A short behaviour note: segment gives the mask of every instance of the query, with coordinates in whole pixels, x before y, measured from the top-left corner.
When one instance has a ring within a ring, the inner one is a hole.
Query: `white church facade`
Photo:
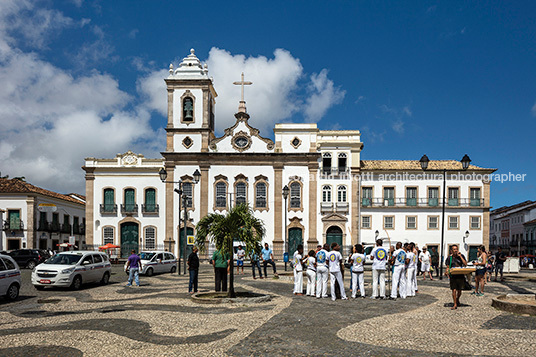
[[[418,172],[419,161],[361,161],[362,144],[359,130],[319,130],[316,124],[275,124],[273,141],[265,137],[251,125],[242,92],[234,125],[226,129],[221,137],[214,135],[215,109],[217,93],[209,76],[207,65],[203,66],[192,50],[176,69],[170,66],[170,74],[166,80],[168,104],[166,149],[161,158],[149,159],[129,151],[112,159],[86,158],[84,168],[86,175],[86,244],[95,246],[110,243],[122,246],[122,255],[129,249],[165,249],[178,253],[179,236],[183,242],[184,214],[179,212],[179,195],[174,192],[181,180],[183,194],[189,197],[186,202],[188,217],[186,224],[187,235],[195,235],[195,224],[206,214],[214,212],[223,213],[236,203],[248,203],[266,226],[266,242],[273,246],[277,259],[281,259],[287,237],[291,253],[299,242],[314,248],[317,244],[337,242],[345,247],[360,242],[373,242],[378,230],[381,237],[388,234],[393,241],[404,240],[416,241],[419,245],[439,244],[440,234],[431,224],[441,212],[440,193],[426,188],[441,187],[441,179],[435,178],[416,181],[409,178],[394,182],[381,182],[378,175],[386,172],[405,171]],[[445,231],[446,242],[460,244],[465,230],[471,227],[470,244],[487,243],[489,232],[489,183],[476,178],[462,183],[449,181],[449,199],[455,184],[459,201],[450,200],[448,217],[457,216],[458,224]],[[451,161],[432,161],[429,165],[446,165],[450,169],[462,164]],[[494,171],[471,165],[465,173],[485,173]],[[429,195],[438,195],[438,204],[427,204]],[[159,172],[163,167],[167,173],[166,184],[161,181]],[[283,197],[284,186],[289,188],[288,198]],[[195,182],[194,173],[199,174],[199,182]],[[384,194],[390,195],[385,206]],[[242,78],[241,85],[250,84]],[[478,202],[470,199],[478,196]]]

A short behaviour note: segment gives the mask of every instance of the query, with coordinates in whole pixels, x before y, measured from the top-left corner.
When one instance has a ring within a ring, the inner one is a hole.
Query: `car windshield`
[[[144,260],[148,260],[152,259],[152,257],[156,254],[154,253],[146,252],[142,252],[140,255],[140,259]]]
[[[81,255],[69,254],[58,254],[54,256],[45,261],[45,264],[50,264],[69,265],[73,265],[77,263],[81,258],[82,257]]]

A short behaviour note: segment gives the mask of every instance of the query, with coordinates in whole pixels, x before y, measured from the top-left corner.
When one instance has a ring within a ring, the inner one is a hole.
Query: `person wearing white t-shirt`
[[[406,284],[405,267],[409,260],[406,257],[406,253],[402,247],[402,243],[398,242],[396,245],[396,250],[392,254],[390,262],[393,266],[393,274],[391,292],[390,300],[396,300],[397,296],[397,288],[401,298],[406,299]]]
[[[329,246],[327,243],[323,245],[323,248],[316,253],[316,295],[317,299],[322,298],[327,298],[327,286],[329,273],[327,263],[328,265],[328,254]]]
[[[408,250],[405,257],[409,260],[407,268],[407,282],[406,287],[407,287],[406,291],[408,292],[405,294],[409,297],[415,296],[415,287],[414,280],[416,277],[415,273],[416,267],[416,258],[415,254],[413,250],[414,246],[412,242],[408,246]]]
[[[387,250],[382,247],[383,243],[382,239],[376,239],[376,246],[371,252],[371,259],[373,259],[372,270],[373,288],[372,299],[376,299],[378,296],[378,283],[379,281],[380,294],[380,298],[385,299],[385,280],[386,264],[388,257]]]
[[[423,249],[419,256],[419,260],[421,263],[421,270],[423,273],[423,280],[426,280],[426,273],[428,273],[430,280],[434,280],[430,271],[430,266],[431,258],[430,254],[427,250],[427,247],[423,247]]]
[[[307,286],[306,295],[309,296],[315,296],[316,274],[316,266],[315,252],[314,250],[310,250],[308,254],[308,256],[305,260],[307,279]]]
[[[241,245],[238,246],[237,254],[237,275],[241,274],[239,272],[241,266],[242,269],[242,274],[244,274],[244,270],[243,272],[244,266],[245,250],[243,249]]]
[[[418,246],[414,243],[409,243],[413,245],[413,252],[415,256],[414,261],[415,259],[414,266],[415,264],[415,269],[413,273],[414,275],[413,283],[414,285],[413,290],[414,288],[415,292],[419,292],[418,291],[417,277],[419,268],[418,266],[419,260],[419,251]]]
[[[299,244],[297,249],[293,256],[294,278],[294,289],[293,293],[296,295],[303,295],[303,268],[302,263],[303,245]]]
[[[360,291],[362,298],[365,298],[364,277],[364,263],[366,258],[364,254],[363,255],[364,250],[362,244],[356,244],[353,248],[354,252],[350,258],[350,263],[352,263],[351,271],[353,283],[352,290],[352,298],[356,298],[357,291],[358,286]]]
[[[332,247],[332,251],[328,255],[328,259],[331,282],[331,298],[334,302],[336,299],[336,282],[338,282],[340,290],[340,293],[342,300],[347,300],[344,288],[343,280],[341,271],[344,269],[342,264],[343,258],[340,252],[340,246],[334,242],[331,247]]]

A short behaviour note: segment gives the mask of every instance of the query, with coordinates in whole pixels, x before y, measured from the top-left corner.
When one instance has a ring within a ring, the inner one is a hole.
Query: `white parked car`
[[[32,273],[31,278],[32,283],[36,289],[41,290],[48,286],[70,287],[74,289],[79,289],[83,283],[100,282],[103,284],[108,284],[111,273],[111,264],[106,254],[100,252],[90,251],[70,251],[57,254],[35,267]]]
[[[20,288],[21,284],[21,273],[19,268],[17,264],[14,259],[7,255],[0,254],[0,296],[5,296],[9,300],[15,300],[19,295]]]
[[[151,276],[155,273],[164,273],[168,272],[172,273],[176,272],[177,266],[177,260],[174,254],[168,252],[156,251],[142,251],[139,255],[141,260],[142,268],[140,274]],[[127,265],[128,261],[125,265],[125,270],[128,275],[129,273],[129,268]]]

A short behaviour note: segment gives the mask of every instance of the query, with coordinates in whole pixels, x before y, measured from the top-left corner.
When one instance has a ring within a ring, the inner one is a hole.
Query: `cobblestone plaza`
[[[461,309],[452,312],[448,306],[451,301],[448,280],[419,281],[419,292],[416,297],[396,301],[361,299],[343,301],[292,295],[292,281],[284,276],[279,279],[252,280],[248,267],[245,274],[235,278],[236,288],[272,295],[272,301],[252,304],[197,304],[187,294],[187,277],[167,274],[141,278],[141,288],[125,288],[126,275],[116,266],[110,284],[86,286],[81,291],[53,290],[36,291],[29,283],[29,270],[23,270],[23,286],[20,299],[14,302],[1,301],[0,356],[130,356],[134,355],[177,356],[207,355],[211,356],[308,355],[369,355],[373,356],[442,355],[495,355],[530,356],[536,336],[536,317],[516,315],[491,308],[491,297],[510,292],[536,293],[533,274],[509,275],[503,283],[493,282],[486,285],[486,295],[479,298],[464,292]],[[214,280],[211,267],[202,263],[200,278],[200,291],[211,291]],[[366,272],[366,291],[370,295],[370,272]],[[348,278],[345,283],[348,290]]]

